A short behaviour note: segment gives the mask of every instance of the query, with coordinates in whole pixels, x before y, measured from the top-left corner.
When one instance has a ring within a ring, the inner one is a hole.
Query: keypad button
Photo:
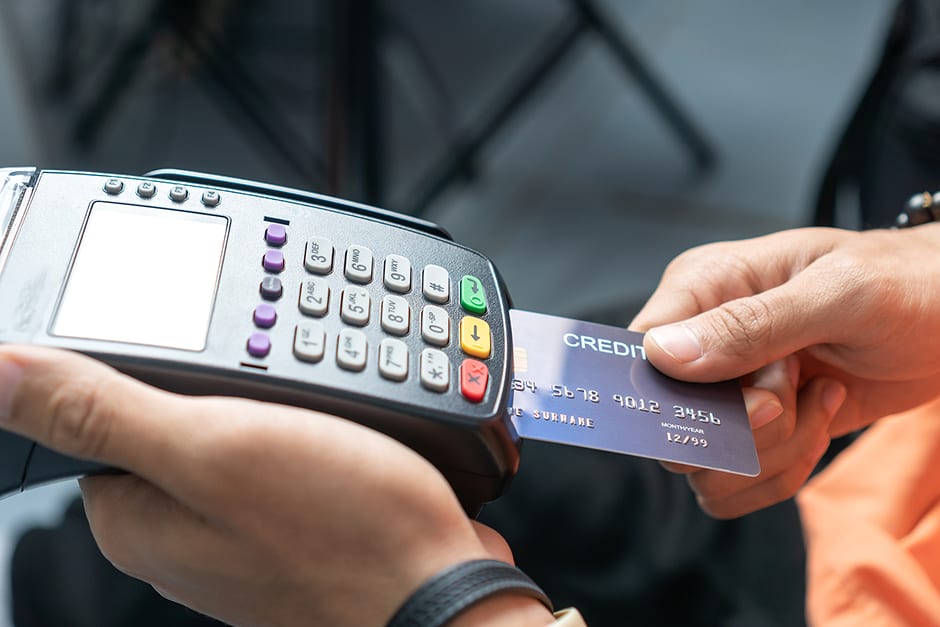
[[[247,342],[247,351],[251,356],[259,358],[265,357],[270,353],[271,347],[271,342],[269,337],[265,333],[256,332],[251,335]]]
[[[427,300],[437,303],[444,303],[448,302],[450,295],[450,284],[449,273],[445,268],[435,265],[428,265],[424,267],[422,288],[424,296]]]
[[[118,195],[123,191],[124,187],[124,183],[119,179],[115,178],[111,178],[106,181],[103,187],[104,191],[109,195]]]
[[[483,315],[487,310],[487,304],[486,295],[480,280],[473,276],[467,275],[461,278],[459,293],[460,302],[461,306],[464,310],[477,315]]]
[[[169,197],[173,202],[180,203],[186,201],[189,195],[189,192],[187,188],[183,186],[177,185],[170,188]]]
[[[330,239],[323,237],[315,237],[307,241],[304,264],[307,271],[317,274],[327,274],[332,271],[334,252],[333,242]]]
[[[381,325],[384,330],[389,333],[402,336],[408,334],[410,327],[410,321],[411,313],[410,308],[407,302],[404,298],[393,295],[386,295],[383,299],[381,305]]]
[[[396,381],[403,381],[407,378],[409,355],[407,346],[403,341],[392,338],[385,338],[380,342],[379,353],[379,371],[382,376],[388,379]]]
[[[487,322],[477,318],[466,316],[460,321],[459,330],[460,344],[462,349],[466,354],[483,359],[488,358],[491,352],[491,339],[490,328]]]
[[[350,245],[346,251],[345,266],[344,273],[348,280],[360,283],[367,283],[371,282],[373,274],[373,253],[369,248],[359,245]]]
[[[367,361],[367,339],[364,333],[356,329],[343,329],[339,335],[337,346],[337,362],[340,367],[347,370],[360,371],[365,368]]]
[[[254,323],[261,328],[269,328],[273,327],[277,319],[277,313],[275,308],[272,305],[264,303],[257,306],[254,311],[253,316]]]
[[[328,312],[330,293],[330,287],[326,280],[319,278],[310,278],[304,280],[301,285],[301,289],[299,299],[299,308],[301,312],[307,315],[320,317],[325,316]]]
[[[318,321],[304,321],[296,326],[295,331],[293,350],[294,355],[300,360],[313,363],[321,361],[325,353],[325,329],[322,323]]]
[[[432,305],[427,305],[422,309],[421,322],[421,330],[422,336],[426,342],[440,346],[444,346],[448,344],[450,331],[450,320],[448,314],[443,308]]]
[[[149,181],[144,181],[139,184],[137,188],[137,194],[140,198],[147,199],[153,198],[157,192],[157,188],[155,184]]]
[[[283,285],[279,278],[272,276],[267,276],[261,281],[260,288],[260,293],[263,299],[270,301],[275,301],[280,299],[283,294]]]
[[[201,197],[201,201],[204,206],[212,208],[218,206],[221,202],[221,196],[218,191],[211,190],[207,190],[203,192]]]
[[[421,384],[426,388],[438,392],[446,392],[449,387],[450,371],[449,359],[445,353],[439,350],[427,348],[422,351],[420,359],[420,378]]]
[[[287,230],[282,224],[269,224],[265,231],[265,240],[269,245],[279,247],[283,246],[287,241]]]
[[[487,366],[479,361],[471,359],[465,359],[461,365],[459,373],[461,393],[466,399],[472,402],[477,403],[481,402],[485,396],[489,375]]]
[[[359,326],[364,326],[369,323],[370,315],[371,300],[369,292],[364,288],[353,286],[348,286],[343,289],[341,301],[341,317],[344,322]]]
[[[285,267],[285,261],[283,253],[278,250],[267,250],[263,257],[263,266],[266,271],[275,273],[279,273],[283,271]]]
[[[387,256],[385,261],[383,278],[385,287],[390,290],[401,293],[406,293],[411,289],[412,273],[410,260],[400,255],[392,254]]]

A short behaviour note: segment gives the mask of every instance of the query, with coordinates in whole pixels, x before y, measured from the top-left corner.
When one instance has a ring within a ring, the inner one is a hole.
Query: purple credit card
[[[646,359],[642,334],[616,327],[517,310],[510,311],[513,340],[513,381],[510,414],[520,437],[615,452],[752,476],[761,472],[739,382],[733,381],[706,384],[677,381],[657,371]]]

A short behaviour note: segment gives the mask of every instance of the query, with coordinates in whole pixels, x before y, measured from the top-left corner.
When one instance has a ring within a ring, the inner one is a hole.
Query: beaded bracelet
[[[905,206],[896,218],[894,226],[897,228],[905,228],[912,227],[931,222],[940,221],[940,192],[932,194],[928,192],[923,192],[914,195],[909,199]]]
[[[441,627],[473,605],[493,595],[506,592],[523,594],[536,599],[553,612],[552,603],[541,589],[526,575],[515,567],[497,560],[473,560],[450,567],[442,571],[421,586],[397,611],[389,622],[387,627]]]

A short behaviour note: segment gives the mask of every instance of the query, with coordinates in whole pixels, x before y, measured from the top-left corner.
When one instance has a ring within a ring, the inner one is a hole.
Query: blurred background
[[[648,297],[669,260],[690,245],[748,237],[816,222],[859,226],[859,188],[840,184],[833,168],[863,99],[884,63],[887,45],[898,26],[899,3],[888,0],[757,2],[749,0],[452,0],[355,1],[247,0],[35,0],[0,3],[0,163],[136,174],[160,167],[187,168],[314,190],[423,216],[450,231],[456,240],[489,256],[504,275],[516,307],[624,326]],[[599,475],[629,480],[647,472],[611,455],[527,445],[522,474],[508,497],[489,514],[528,560],[525,526],[516,515],[519,499],[587,498],[599,518],[610,521],[604,499],[584,487]],[[18,538],[28,526],[56,526],[77,489],[69,482],[0,502],[0,563],[8,563]],[[529,489],[544,464],[560,465],[587,478],[551,488]],[[597,626],[625,608],[572,593],[572,599]],[[558,534],[530,552],[566,552]],[[0,569],[0,593],[10,606],[9,572]],[[687,505],[658,504],[664,517],[679,516]],[[572,582],[550,580],[549,584],[576,591]],[[637,510],[622,505],[617,517]],[[12,624],[4,609],[0,627]],[[639,625],[644,609],[632,609]]]

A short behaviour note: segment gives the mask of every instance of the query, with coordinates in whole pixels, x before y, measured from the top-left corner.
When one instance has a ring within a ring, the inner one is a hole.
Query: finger
[[[771,257],[765,256],[755,256],[744,261],[741,257],[741,251],[750,248],[756,240],[747,240],[743,242],[719,243],[697,247],[685,252],[670,263],[655,291],[630,324],[629,328],[643,333],[651,328],[689,318],[728,300],[752,294],[766,288],[754,284],[753,277],[765,279],[772,274],[766,266]],[[778,282],[783,282],[786,277],[781,277]]]
[[[925,377],[911,380],[891,382],[889,391],[885,386],[864,378],[852,379],[848,381],[849,394],[847,399],[830,426],[830,436],[835,437],[847,434],[867,426],[877,419],[922,405],[935,399],[940,389],[937,375],[931,374]]]
[[[201,586],[199,581],[216,578],[220,572],[228,576],[240,566],[237,562],[238,554],[232,552],[232,539],[224,530],[213,525],[157,487],[134,475],[86,477],[80,481],[86,513],[95,540],[105,557],[119,570],[152,586],[163,596],[203,613],[212,614],[213,605],[220,590],[215,586]],[[250,614],[235,607],[245,600],[226,598],[225,605],[242,616]]]
[[[770,445],[780,439],[786,433],[787,425],[793,425],[794,419],[780,418],[784,413],[784,409],[778,396],[769,390],[747,387],[742,390],[751,426],[754,431],[755,445],[758,451]],[[704,470],[702,467],[667,461],[659,461],[660,465],[669,472],[686,475]],[[791,417],[793,412],[787,412]]]
[[[752,431],[758,430],[772,422],[782,414],[784,409],[778,396],[769,390],[753,387],[744,387],[742,391],[749,420]]]
[[[742,387],[742,394],[752,430],[754,430],[755,444],[758,452],[782,438],[788,437],[795,419],[795,391],[799,368],[798,359],[792,357],[773,363],[747,377],[751,385]],[[700,467],[667,461],[660,461],[663,468],[673,473],[686,475],[704,470]],[[785,414],[783,403],[785,399],[792,410]]]
[[[74,353],[35,347],[1,346],[0,355],[0,427],[17,433],[69,456],[95,461],[140,475],[177,497],[199,484],[201,447],[207,437],[207,419],[194,420],[181,398],[152,388],[119,373],[101,363]],[[198,500],[201,494],[192,494],[192,500]]]
[[[690,483],[697,493],[706,494],[713,498],[723,498],[752,486],[769,480],[788,469],[809,448],[825,434],[828,435],[828,425],[837,408],[832,402],[827,405],[826,399],[834,395],[839,403],[844,396],[844,388],[840,383],[819,378],[814,380],[803,389],[795,411],[797,415],[796,426],[791,437],[771,447],[759,451],[761,470],[759,477],[749,477],[709,471],[690,478]]]
[[[784,409],[778,396],[769,390],[758,388],[747,387],[742,390],[751,426],[754,430],[755,445],[758,451],[769,446],[788,435],[788,429],[792,430],[792,426],[795,421],[792,417],[795,412],[787,412],[788,416],[783,416]],[[661,466],[668,471],[678,474],[688,474],[704,470],[700,467],[668,461],[660,461]]]
[[[182,427],[182,421],[174,412],[167,412],[163,398],[159,393],[120,374],[103,364],[73,353],[42,348],[3,346],[0,350],[1,387],[5,390],[3,406],[0,411],[4,418],[3,427],[68,455],[101,462],[131,471],[145,471],[158,464],[151,451],[156,447],[162,454],[168,447],[164,437],[177,431],[163,426]],[[160,468],[167,465],[163,458]]]
[[[815,259],[832,249],[834,238],[843,234],[838,229],[810,228],[785,231],[747,240],[709,244],[688,250],[670,263],[654,293],[630,324],[630,329],[643,332],[655,327],[687,319],[715,307],[724,302],[759,293],[785,283]]]
[[[828,425],[845,399],[845,387],[837,381],[820,378],[810,381],[800,394],[797,426],[791,438],[779,446],[763,452],[761,459],[762,474],[754,478],[725,475],[706,470],[689,477],[690,485],[699,496],[699,501],[707,512],[717,517],[726,518],[765,507],[790,497],[806,479],[829,444]]]
[[[790,355],[784,359],[772,363],[749,376],[751,385],[742,389],[751,425],[754,432],[755,446],[759,455],[765,450],[775,446],[791,437],[796,424],[797,414],[797,389],[800,373],[800,362],[796,356]]]
[[[681,322],[651,329],[644,338],[644,347],[651,363],[667,375],[687,381],[718,381],[737,378],[813,344],[838,340],[849,326],[838,289],[830,289],[831,277],[808,270],[779,286],[757,294],[724,302],[715,307]],[[835,328],[832,320],[843,320],[843,327]]]
[[[779,503],[791,498],[806,481],[828,448],[830,441],[827,435],[822,435],[816,443],[796,462],[785,471],[764,482],[723,498],[713,498],[703,495],[698,495],[699,506],[712,517],[720,519],[736,518]]]
[[[155,585],[165,583],[166,573],[171,570],[178,571],[186,565],[203,561],[198,554],[217,543],[216,531],[211,530],[203,518],[156,486],[134,475],[84,477],[80,482],[86,516],[96,542],[104,555],[113,565],[124,573]]]

